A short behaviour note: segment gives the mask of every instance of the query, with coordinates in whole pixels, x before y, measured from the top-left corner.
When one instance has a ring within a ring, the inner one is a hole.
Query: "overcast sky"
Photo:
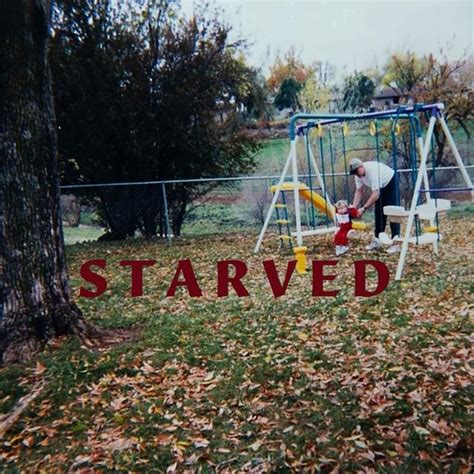
[[[445,49],[449,45],[448,56],[453,59],[461,57],[464,53],[473,54],[473,1],[443,0],[403,0],[399,1],[377,0],[356,1],[349,0],[214,0],[225,20],[232,24],[236,32],[250,40],[249,60],[252,65],[262,66],[265,72],[277,53],[287,51],[292,44],[300,54],[304,62],[310,63],[315,60],[327,60],[336,65],[339,73],[381,65],[390,52],[409,49],[418,53],[438,52],[441,47]],[[192,10],[193,0],[182,0],[183,9],[188,13]]]

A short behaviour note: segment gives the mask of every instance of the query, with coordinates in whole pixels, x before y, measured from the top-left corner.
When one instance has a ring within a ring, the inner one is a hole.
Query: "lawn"
[[[72,227],[65,225],[63,225],[65,245],[71,245],[86,241],[92,241],[97,240],[100,236],[104,234],[104,229],[98,226],[86,225],[82,224],[76,227]]]
[[[164,242],[135,240],[124,243],[86,243],[68,247],[70,271],[76,296],[80,285],[79,266],[90,258],[106,258],[109,289],[100,299],[76,299],[87,319],[105,328],[141,328],[140,334],[134,342],[91,350],[74,340],[64,340],[45,351],[31,364],[4,367],[0,373],[0,409],[5,413],[40,380],[47,382],[44,390],[1,441],[2,472],[114,471],[181,472],[289,471],[421,473],[430,472],[468,472],[473,448],[472,342],[474,226],[473,214],[458,211],[442,223],[444,235],[440,257],[435,259],[426,247],[409,254],[405,279],[399,284],[392,282],[386,291],[372,298],[353,298],[352,261],[371,257],[362,249],[368,235],[353,240],[352,254],[339,261],[336,280],[327,285],[341,290],[336,298],[311,298],[310,274],[293,276],[286,296],[273,299],[260,263],[273,257],[282,266],[290,257],[278,254],[275,238],[267,241],[260,256],[251,255],[256,235],[242,234],[176,238],[171,249]],[[246,261],[250,271],[244,280],[251,296],[215,298],[215,261],[235,257]],[[191,299],[182,288],[174,298],[164,297],[178,260],[190,257],[205,296]],[[156,258],[156,266],[145,270],[143,298],[128,298],[129,272],[117,264],[121,259]],[[329,258],[333,251],[329,236],[313,240],[309,254],[314,258]],[[396,256],[377,254],[394,272]]]

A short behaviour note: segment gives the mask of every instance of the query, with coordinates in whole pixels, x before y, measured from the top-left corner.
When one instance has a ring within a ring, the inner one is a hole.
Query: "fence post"
[[[165,183],[161,183],[163,199],[164,212],[165,218],[166,234],[168,242],[168,245],[171,245],[172,241],[172,237],[171,235],[169,218],[168,207]]]

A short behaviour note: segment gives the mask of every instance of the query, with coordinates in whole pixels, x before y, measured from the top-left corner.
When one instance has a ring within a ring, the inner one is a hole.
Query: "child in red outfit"
[[[334,237],[334,242],[336,246],[336,256],[339,256],[345,253],[349,250],[348,243],[348,234],[352,227],[352,218],[357,217],[357,212],[355,208],[349,207],[347,201],[341,200],[335,204],[336,215],[335,213],[336,224],[338,229]]]

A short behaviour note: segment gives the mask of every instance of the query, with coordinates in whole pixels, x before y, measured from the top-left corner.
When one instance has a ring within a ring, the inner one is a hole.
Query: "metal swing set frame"
[[[474,200],[474,190],[473,185],[443,114],[444,104],[418,104],[382,111],[354,114],[296,114],[291,118],[289,126],[290,150],[277,185],[273,187],[273,197],[253,253],[258,253],[281,193],[289,190],[293,191],[296,230],[293,234],[296,238],[296,246],[293,248],[297,262],[297,270],[303,274],[307,265],[306,258],[307,249],[303,244],[303,237],[332,232],[334,227],[321,228],[310,231],[302,229],[300,194],[302,185],[299,181],[297,143],[301,137],[306,139],[306,151],[308,158],[308,166],[312,168],[319,188],[328,206],[332,206],[329,194],[317,163],[310,146],[308,146],[308,132],[315,128],[321,130],[321,126],[341,123],[344,128],[352,121],[373,121],[371,125],[371,135],[374,121],[381,120],[391,120],[396,123],[401,119],[408,119],[417,123],[415,141],[419,164],[418,168],[414,170],[416,175],[410,207],[406,210],[398,206],[384,206],[384,212],[390,221],[397,222],[406,221],[404,235],[397,239],[402,245],[395,276],[395,280],[401,280],[406,260],[409,243],[421,244],[426,243],[432,244],[433,252],[438,254],[438,243],[440,236],[438,229],[430,238],[419,238],[417,230],[416,237],[410,237],[417,218],[429,220],[432,228],[438,218],[438,213],[447,210],[450,206],[450,201],[437,198],[436,193],[445,191],[434,187],[430,189],[427,163],[434,134],[435,124],[439,123],[465,183],[464,188],[447,188],[446,191],[471,191],[471,200]],[[423,114],[429,119],[426,134],[420,124],[419,115]],[[285,181],[291,168],[291,181]],[[423,198],[426,203],[418,205]],[[345,163],[346,169],[347,180],[347,163]],[[309,174],[311,180],[311,168]],[[412,166],[417,167],[415,162]]]

